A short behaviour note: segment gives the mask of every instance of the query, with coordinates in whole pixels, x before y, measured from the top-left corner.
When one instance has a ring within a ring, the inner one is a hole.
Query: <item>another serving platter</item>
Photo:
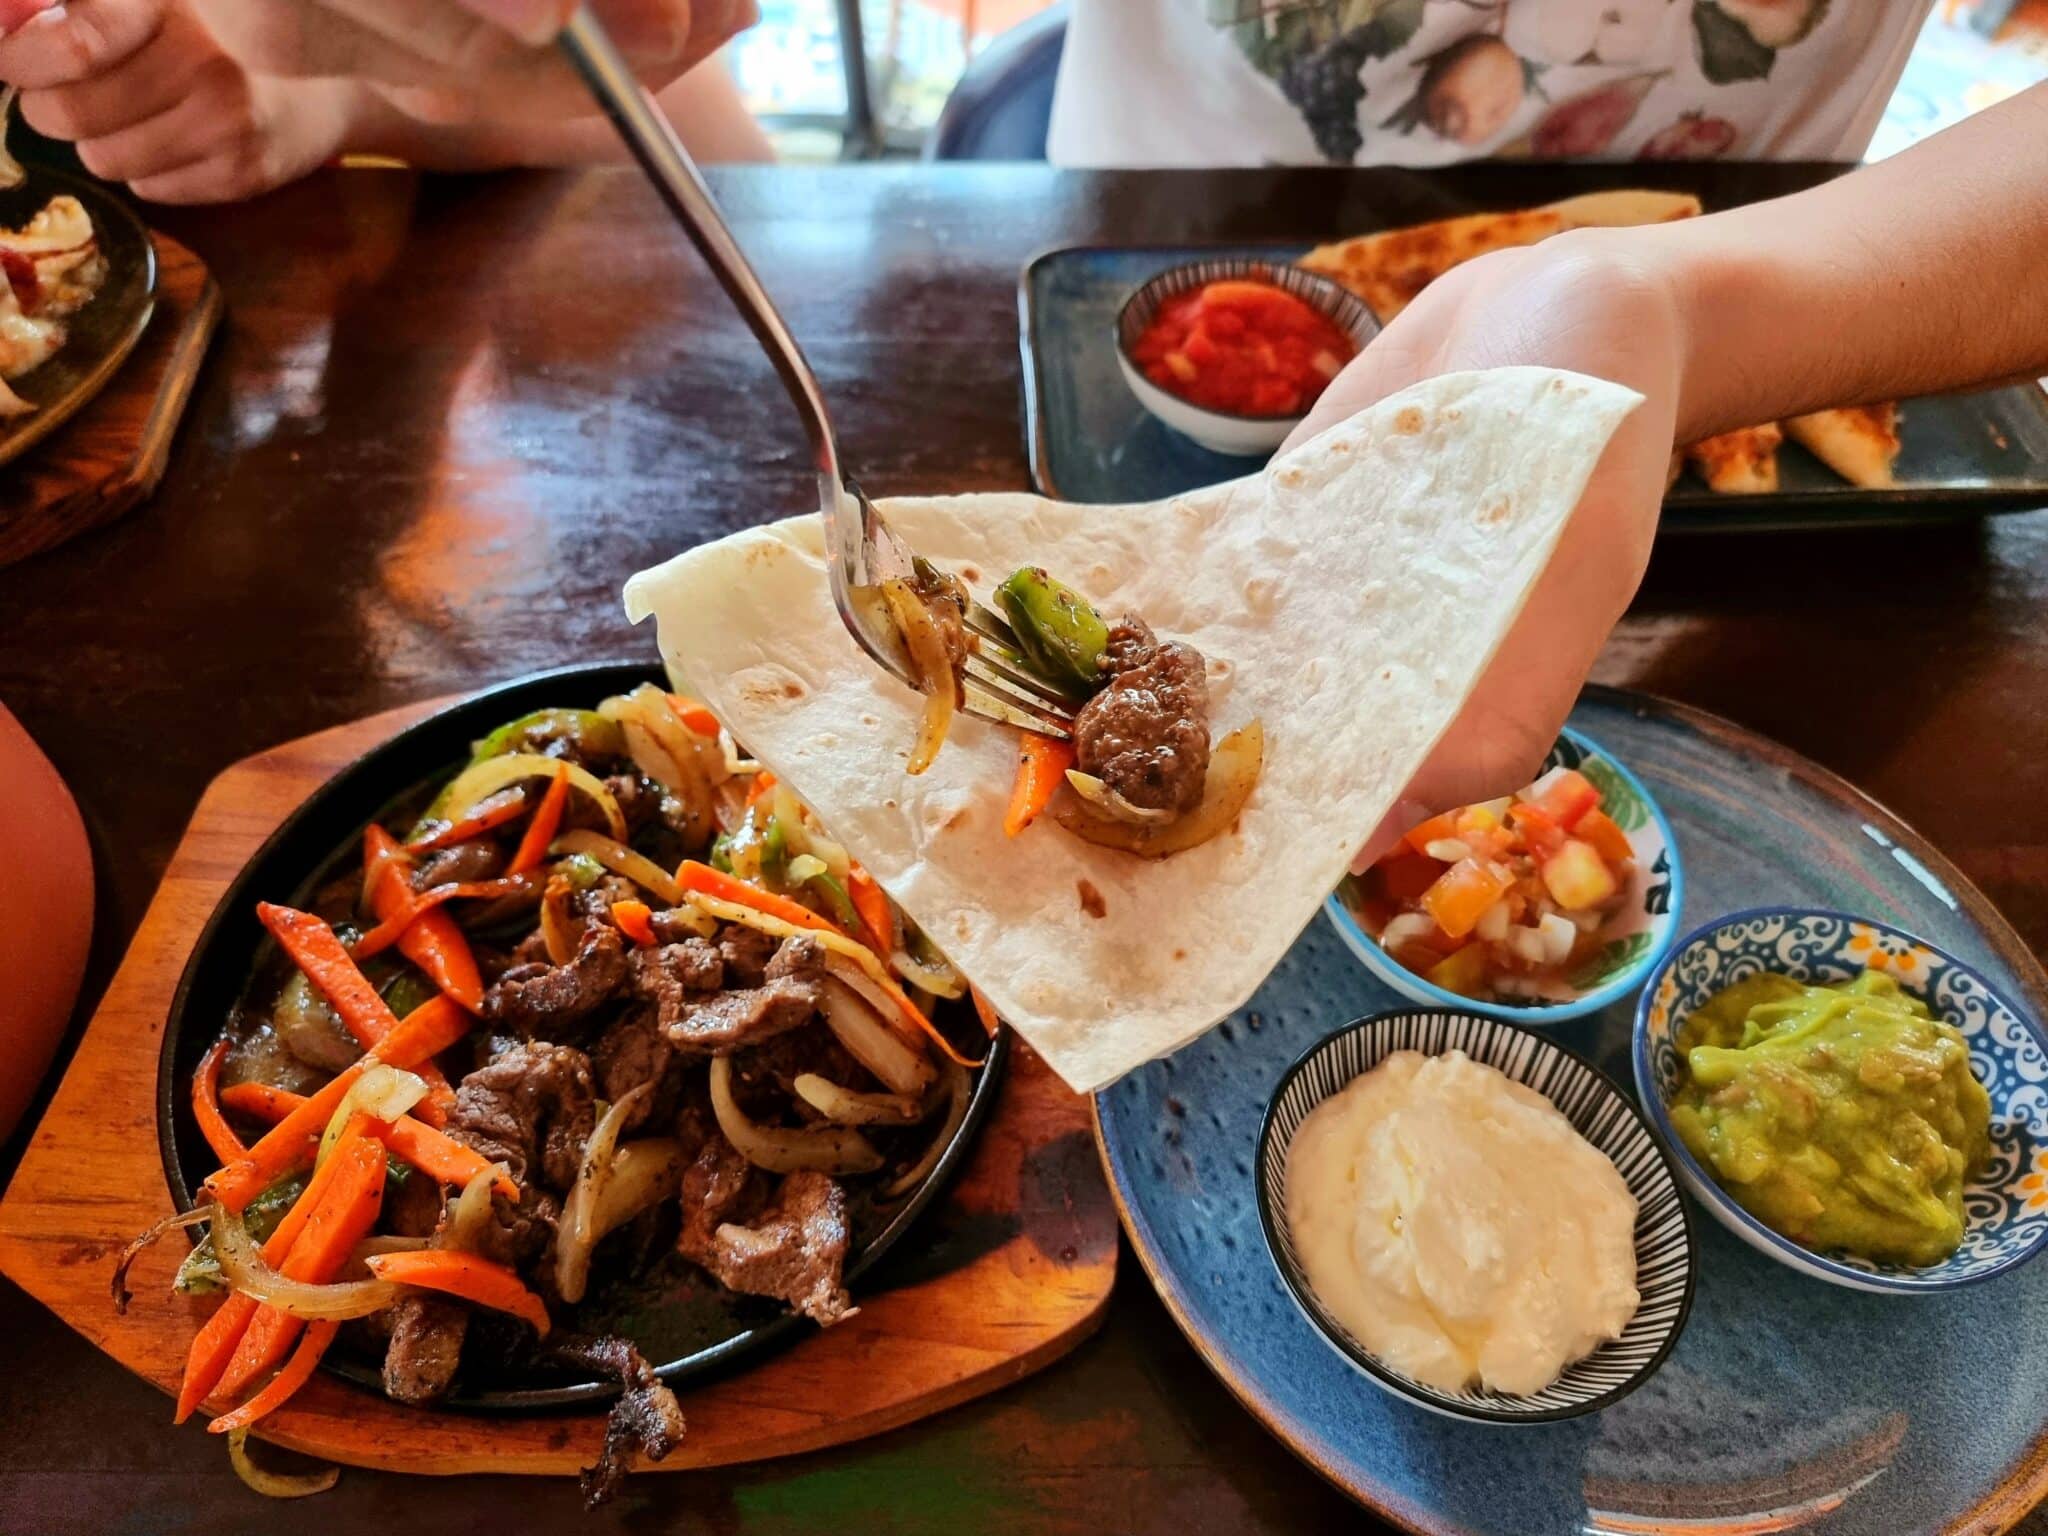
[[[1020,282],[1020,337],[1023,350],[1026,446],[1036,487],[1050,497],[1090,503],[1145,502],[1247,474],[1263,461],[1216,453],[1177,433],[1150,415],[1125,383],[1116,357],[1115,330],[1120,308],[1132,292],[1164,269],[1204,258],[1255,257],[1286,261],[1303,254],[1305,244],[1066,248],[1045,253],[1027,265]],[[1870,491],[1851,486],[1789,440],[1780,450],[1781,489],[1767,495],[1717,495],[1689,473],[1667,495],[1662,529],[1675,532],[1770,530],[1930,521],[2048,506],[2048,397],[2038,385],[2026,384],[1981,393],[1911,400],[1901,410],[1897,489]]]
[[[2005,1529],[2048,1490],[2048,1264],[1946,1295],[1903,1298],[1850,1293],[1803,1278],[1701,1220],[1698,1282],[1686,1332],[1656,1375],[1620,1404],[1565,1424],[1490,1426],[1450,1421],[1375,1390],[1320,1338],[1289,1299],[1260,1233],[1252,1170],[1265,1106],[1292,1060],[1346,1021],[1402,1005],[1398,997],[1356,963],[1327,921],[1314,922],[1247,1008],[1194,1044],[1129,1076],[1096,1097],[1097,1137],[1128,1235],[1145,1270],[1189,1340],[1252,1413],[1333,1483],[1407,1529],[1424,1532],[1514,1531],[1519,1536],[1612,1536],[1669,1529],[1790,1530],[1823,1520],[1830,1535]],[[1668,814],[1687,861],[1684,923],[1766,902],[1808,902],[1898,924],[1965,959],[2036,1016],[2048,1015],[2048,975],[1981,895],[1913,830],[1825,770],[1724,720],[1646,696],[1589,688],[1571,720],[1643,778]],[[1548,1031],[1627,1088],[1633,997]]]
[[[496,726],[542,706],[586,706],[659,676],[643,664],[619,663],[540,673],[474,695],[411,726],[359,758],[323,785],[256,852],[216,906],[192,953],[172,1002],[159,1057],[156,1097],[163,1170],[180,1209],[189,1209],[199,1182],[215,1164],[192,1115],[188,1086],[193,1070],[242,993],[266,939],[253,911],[258,900],[301,902],[338,860],[356,861],[363,824],[447,777],[468,758],[470,744]],[[675,1385],[705,1375],[808,1329],[811,1325],[776,1302],[729,1292],[680,1260],[668,1260],[636,1275],[597,1285],[573,1317],[582,1332],[617,1332],[633,1340],[664,1379]],[[862,1277],[896,1243],[941,1192],[962,1162],[997,1096],[1009,1040],[1006,1034],[993,1041],[961,1126],[924,1182],[902,1199],[878,1207],[862,1194],[850,1203],[854,1247],[845,1268],[848,1286],[859,1298]],[[466,1379],[444,1402],[454,1408],[502,1409],[550,1406],[615,1395],[616,1385],[535,1367],[529,1374]],[[377,1364],[336,1351],[323,1363],[345,1377],[374,1388],[380,1379]]]
[[[157,278],[155,249],[146,228],[125,202],[102,186],[78,177],[34,166],[21,185],[0,191],[0,227],[19,228],[55,196],[71,194],[85,207],[107,262],[107,275],[98,293],[70,320],[65,345],[44,364],[12,382],[17,393],[38,409],[0,424],[0,466],[12,461],[65,423],[106,385],[137,344],[153,312]]]

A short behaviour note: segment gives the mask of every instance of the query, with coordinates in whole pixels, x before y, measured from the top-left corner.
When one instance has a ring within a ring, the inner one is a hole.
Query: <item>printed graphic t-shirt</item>
[[[1614,160],[1679,158],[1858,159],[1875,129],[1932,0],[1075,0],[1056,92],[1049,146],[1053,163],[1074,166],[1196,166],[1333,163],[1431,165],[1483,157]]]

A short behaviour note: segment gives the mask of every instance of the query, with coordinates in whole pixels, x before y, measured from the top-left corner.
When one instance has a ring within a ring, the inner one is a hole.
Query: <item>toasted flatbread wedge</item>
[[[1876,405],[1826,410],[1788,419],[1782,424],[1784,432],[1852,484],[1865,489],[1891,488],[1896,484],[1893,467],[1901,447],[1897,429],[1898,407],[1894,401]]]
[[[1368,235],[1319,247],[1300,259],[1300,267],[1332,278],[1362,299],[1383,322],[1390,321],[1434,279],[1456,265],[1493,250],[1530,245],[1567,229],[1648,224],[1698,215],[1700,200],[1688,194],[1636,190],[1586,194],[1536,209],[1477,214]]]
[[[1777,450],[1784,437],[1777,423],[1767,423],[1714,436],[1684,448],[1685,458],[1711,490],[1723,494],[1757,494],[1775,492],[1779,484]]]

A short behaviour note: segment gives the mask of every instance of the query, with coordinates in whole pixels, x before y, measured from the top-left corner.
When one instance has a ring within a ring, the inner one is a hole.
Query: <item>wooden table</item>
[[[166,213],[160,222],[214,265],[230,315],[159,496],[123,523],[0,574],[0,692],[73,785],[97,844],[102,896],[87,1002],[103,987],[204,784],[222,766],[272,743],[400,703],[571,660],[652,654],[617,603],[623,576],[684,546],[806,504],[808,461],[767,365],[639,183],[615,173],[422,181],[398,172],[327,175],[244,208]],[[1667,546],[1596,675],[1717,710],[1793,745],[1872,791],[1953,855],[2038,947],[2048,932],[2048,516],[2026,515],[1935,532],[1703,539]],[[1024,487],[1014,283],[1026,257],[1073,241],[1306,238],[1645,180],[1647,168],[1607,170],[1060,176],[1038,167],[751,172],[719,178],[726,204],[824,379],[849,462],[875,494]],[[350,1470],[335,1492],[284,1517],[338,1536],[408,1529],[975,1533],[1378,1529],[1267,1436],[1198,1362],[1128,1261],[1107,1327],[1066,1362],[991,1399],[843,1452],[731,1471],[637,1480],[609,1513],[585,1522],[570,1485],[511,1479],[412,1481]],[[168,1426],[168,1406],[9,1287],[0,1286],[0,1531],[218,1533],[272,1528],[281,1515],[232,1480],[217,1441]],[[1804,185],[1819,170],[1670,169],[1718,203]]]

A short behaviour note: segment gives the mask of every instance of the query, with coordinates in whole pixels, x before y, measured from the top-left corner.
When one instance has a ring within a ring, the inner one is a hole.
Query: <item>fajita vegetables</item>
[[[1627,834],[1604,812],[1597,785],[1576,769],[1560,766],[1514,796],[1444,812],[1416,826],[1362,876],[1347,876],[1339,890],[1364,928],[1401,966],[1447,991],[1481,1000],[1544,1001],[1569,998],[1568,977],[1602,948],[1601,928],[1624,896],[1636,862]]]
[[[1017,641],[1042,643],[1033,673],[1101,684],[1082,709],[1110,713],[1117,678],[1143,679],[1149,733],[1127,761],[1077,719],[1072,763],[1063,743],[962,714],[949,720],[944,750],[926,758],[920,733],[929,700],[879,669],[847,634],[833,605],[816,517],[757,528],[688,552],[627,584],[629,617],[657,616],[662,654],[677,687],[706,701],[771,771],[797,791],[885,890],[1073,1087],[1088,1091],[1185,1042],[1243,1003],[1295,938],[1449,724],[1524,603],[1607,440],[1638,397],[1612,384],[1542,369],[1447,375],[1396,394],[1244,479],[1147,506],[1079,506],[1014,494],[884,502],[891,528],[936,567],[1004,608]],[[1219,727],[1195,793],[1201,738],[1174,693]]]
[[[630,1450],[657,1460],[682,1437],[682,1413],[631,1343],[580,1321],[609,1283],[681,1264],[727,1291],[767,1297],[828,1327],[851,1310],[843,1276],[860,1209],[885,1209],[921,1184],[965,1119],[980,1026],[956,1029],[937,1003],[968,996],[966,981],[791,790],[743,753],[703,705],[645,685],[592,708],[543,708],[493,730],[425,805],[394,806],[300,907],[263,902],[257,913],[275,944],[188,1086],[195,1122],[218,1160],[193,1211],[161,1229],[205,1226],[176,1285],[220,1300],[192,1342],[176,1417],[212,1405],[211,1430],[238,1436],[291,1399],[329,1350],[380,1361],[385,1393],[401,1403],[434,1403],[475,1370],[499,1378],[529,1362],[569,1362],[618,1380],[623,1392],[604,1459],[586,1484],[594,1500],[609,1494]]]

